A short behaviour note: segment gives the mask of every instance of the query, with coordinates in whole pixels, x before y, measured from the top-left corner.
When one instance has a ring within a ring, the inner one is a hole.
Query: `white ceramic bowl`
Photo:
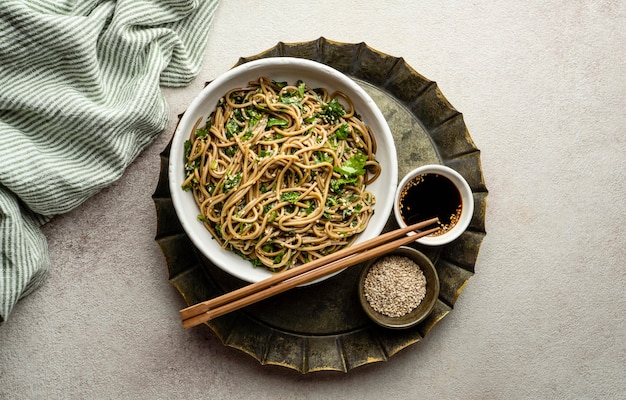
[[[311,87],[324,87],[331,91],[339,90],[348,95],[364,122],[369,125],[377,140],[377,148],[376,157],[381,166],[381,176],[367,188],[376,196],[375,212],[365,231],[358,236],[357,243],[378,236],[385,225],[393,207],[393,199],[397,181],[397,160],[396,151],[391,132],[383,115],[369,95],[354,81],[345,75],[327,65],[304,59],[285,57],[277,57],[252,61],[233,68],[217,78],[204,88],[191,102],[180,121],[173,138],[171,146],[169,168],[169,179],[172,201],[178,217],[185,231],[199,251],[216,265],[233,276],[248,282],[256,282],[269,277],[273,274],[264,268],[256,267],[231,251],[222,249],[210,233],[197,218],[199,211],[191,192],[185,192],[180,188],[184,178],[184,145],[197,119],[203,117],[202,124],[215,108],[218,101],[229,89],[245,86],[250,82],[264,76],[274,80],[294,83],[298,80],[303,80]]]
[[[400,182],[397,187],[394,199],[394,215],[398,224],[402,227],[406,227],[407,225],[402,216],[401,212],[400,199],[403,188],[420,175],[431,174],[436,174],[445,177],[454,184],[460,194],[462,205],[461,213],[456,225],[445,233],[437,236],[430,235],[422,237],[416,240],[417,243],[430,246],[438,246],[447,244],[458,238],[467,228],[471,221],[474,209],[474,201],[472,191],[468,183],[458,172],[451,168],[443,165],[432,164],[419,167],[408,173]]]

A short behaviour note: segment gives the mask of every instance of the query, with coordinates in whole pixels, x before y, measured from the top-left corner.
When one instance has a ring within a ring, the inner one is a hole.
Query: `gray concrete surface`
[[[188,88],[164,90],[171,107],[171,125],[128,169],[121,179],[72,212],[45,225],[53,265],[46,285],[17,304],[9,321],[0,327],[0,399],[377,399],[622,398],[626,392],[626,331],[625,215],[626,175],[626,2],[618,1],[443,2],[439,1],[319,1],[260,2],[243,0],[222,2],[216,15],[201,74]],[[301,374],[278,367],[262,366],[245,354],[222,345],[207,327],[183,331],[177,312],[185,303],[168,281],[165,261],[155,240],[156,217],[151,197],[159,175],[159,154],[171,137],[177,116],[206,82],[230,68],[239,57],[255,54],[281,42],[307,41],[321,37],[344,42],[365,42],[380,51],[403,58],[421,74],[437,82],[449,101],[460,111],[480,151],[488,189],[487,234],[476,265],[476,272],[450,314],[422,341],[386,361],[342,373]]]

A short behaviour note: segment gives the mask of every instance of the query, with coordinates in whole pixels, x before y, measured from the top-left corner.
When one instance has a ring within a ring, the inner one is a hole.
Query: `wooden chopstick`
[[[291,269],[275,274],[270,277],[258,282],[243,287],[213,299],[208,300],[191,306],[181,310],[180,315],[183,320],[187,319],[217,307],[271,286],[281,281],[291,278],[332,262],[348,256],[385,243],[391,240],[431,225],[437,223],[438,219],[434,218],[404,228],[392,231],[358,244],[343,249],[322,258],[311,261],[296,268]]]
[[[425,231],[419,232],[415,235],[404,237],[372,249],[368,249],[364,251],[330,263],[326,265],[301,274],[289,279],[281,281],[273,286],[258,291],[246,297],[241,297],[234,301],[217,307],[192,317],[183,320],[182,322],[185,329],[193,327],[217,317],[247,306],[293,288],[299,285],[307,283],[350,266],[373,258],[386,253],[396,248],[414,241],[418,238],[438,231],[441,228],[437,227]]]
[[[190,328],[211,319],[299,285],[310,282],[314,280],[389,251],[402,245],[410,243],[418,238],[436,232],[439,228],[428,230],[387,243],[390,239],[394,239],[436,223],[438,219],[434,218],[407,227],[390,232],[353,246],[341,250],[325,257],[315,260],[293,269],[278,273],[262,281],[246,286],[213,299],[190,306],[180,311],[183,327]]]

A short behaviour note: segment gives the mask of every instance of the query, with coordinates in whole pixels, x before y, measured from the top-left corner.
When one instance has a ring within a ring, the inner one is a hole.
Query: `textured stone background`
[[[16,306],[9,321],[0,328],[0,399],[54,398],[246,399],[395,398],[479,399],[488,398],[621,398],[626,390],[626,320],[626,274],[623,262],[626,184],[626,76],[626,3],[622,1],[439,2],[430,0],[418,2],[306,1],[268,2],[224,0],[216,14],[202,72],[189,88],[165,90],[171,107],[170,127],[141,155],[120,180],[71,213],[53,220],[45,228],[53,263],[47,283]],[[155,238],[156,217],[151,197],[159,175],[159,154],[170,138],[177,116],[206,82],[230,68],[240,56],[250,56],[281,42],[313,41],[321,36],[337,41],[362,42],[391,55],[402,57],[421,74],[437,83],[447,98],[462,114],[481,155],[488,190],[487,233],[476,266],[476,273],[456,303],[455,310],[431,331],[425,340],[393,357],[390,361],[358,368],[348,373],[316,373],[305,375],[278,367],[261,366],[249,356],[225,346],[205,327],[186,331],[181,329],[177,311],[185,304],[167,280],[167,268]]]

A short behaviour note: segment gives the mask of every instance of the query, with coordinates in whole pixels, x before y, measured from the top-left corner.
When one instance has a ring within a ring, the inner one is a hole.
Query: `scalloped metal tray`
[[[487,192],[480,163],[480,153],[470,137],[462,116],[445,98],[435,83],[421,76],[401,58],[384,54],[362,43],[340,43],[321,38],[313,41],[297,43],[279,43],[261,54],[240,59],[236,65],[260,58],[282,56],[307,58],[330,65],[355,79],[373,98],[383,112],[393,133],[399,159],[399,178],[417,166],[433,163],[445,164],[455,169],[464,176],[472,188],[476,206],[470,227],[459,239],[442,248],[415,247],[425,253],[435,264],[441,283],[440,295],[433,311],[427,319],[413,328],[401,331],[387,330],[372,323],[360,308],[357,292],[357,280],[362,267],[356,266],[318,284],[295,289],[206,323],[225,344],[243,351],[263,364],[279,365],[305,373],[324,370],[347,371],[366,364],[387,360],[399,351],[419,341],[443,318],[450,312],[472,274],[481,243],[486,233],[484,226]],[[190,306],[246,284],[213,265],[194,248],[178,221],[171,201],[167,175],[169,152],[168,145],[161,155],[160,179],[153,196],[158,220],[156,239],[165,256],[169,271],[169,279]],[[391,215],[385,230],[397,228]]]

